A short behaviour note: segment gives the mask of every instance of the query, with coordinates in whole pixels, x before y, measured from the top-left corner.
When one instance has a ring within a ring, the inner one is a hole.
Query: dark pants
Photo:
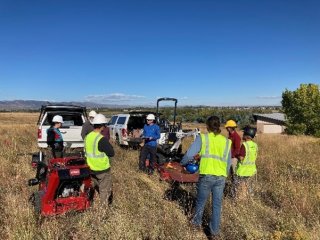
[[[154,170],[154,166],[156,159],[157,146],[153,147],[148,145],[144,145],[141,150],[139,162],[139,169],[143,171],[147,170],[146,169],[146,161],[147,157],[151,157],[149,159],[149,170],[152,171]]]
[[[93,188],[97,190],[100,196],[100,201],[105,204],[111,204],[112,202],[112,179],[111,170],[109,170],[109,171],[98,174],[92,174],[91,176]]]
[[[63,152],[61,151],[57,151],[53,150],[52,153],[55,159],[56,158],[63,158]]]
[[[51,148],[51,152],[52,156],[49,157],[56,158],[63,158],[63,148],[55,149],[56,148]]]

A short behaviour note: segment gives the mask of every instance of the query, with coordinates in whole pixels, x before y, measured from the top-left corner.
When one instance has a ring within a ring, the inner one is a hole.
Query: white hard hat
[[[93,110],[89,112],[89,117],[93,117],[93,118],[98,114]]]
[[[155,120],[155,118],[154,114],[148,114],[146,118],[148,120]]]
[[[102,114],[96,114],[96,115],[92,121],[92,124],[103,124],[107,123],[107,121],[106,117]]]
[[[56,123],[54,122],[60,123],[64,123],[63,120],[62,116],[58,115],[55,115],[52,120],[52,122],[53,122]]]

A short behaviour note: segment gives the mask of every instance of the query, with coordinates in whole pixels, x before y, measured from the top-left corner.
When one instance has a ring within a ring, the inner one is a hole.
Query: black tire
[[[181,155],[182,151],[182,145],[180,145],[177,151],[177,154],[180,155]]]
[[[120,147],[120,141],[119,136],[120,135],[116,134],[116,142]]]
[[[160,165],[165,164],[163,163],[167,162],[167,158],[162,154],[161,153],[157,153],[156,156],[157,163]]]
[[[40,161],[40,156],[39,155],[41,154],[37,153],[33,153],[32,156],[32,163],[34,163],[38,164]]]

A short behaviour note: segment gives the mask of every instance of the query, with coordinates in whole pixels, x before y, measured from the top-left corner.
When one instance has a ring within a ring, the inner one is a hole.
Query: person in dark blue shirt
[[[156,159],[157,145],[157,141],[160,137],[160,130],[159,126],[155,123],[155,118],[154,114],[148,114],[146,120],[147,118],[147,124],[144,125],[142,138],[143,138],[145,142],[144,145],[141,150],[139,162],[139,170],[146,172],[150,175],[152,175],[154,171],[154,166]],[[146,160],[148,156],[149,158],[149,165],[150,166],[146,167]]]

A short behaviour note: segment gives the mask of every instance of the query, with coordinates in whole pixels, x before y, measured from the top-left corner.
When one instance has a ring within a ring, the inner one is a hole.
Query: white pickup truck
[[[114,140],[117,144],[122,145],[137,147],[142,141],[141,135],[142,135],[146,117],[148,114],[153,112],[132,111],[132,112],[120,114],[113,115],[109,121],[108,126],[110,133],[110,138]]]
[[[38,148],[47,148],[47,130],[52,123],[52,118],[56,115],[62,115],[64,123],[60,129],[61,134],[62,132],[63,139],[66,145],[71,148],[84,148],[84,142],[81,136],[81,131],[83,123],[87,120],[86,108],[81,106],[67,105],[47,105],[41,107],[40,115],[37,123],[38,127]]]

